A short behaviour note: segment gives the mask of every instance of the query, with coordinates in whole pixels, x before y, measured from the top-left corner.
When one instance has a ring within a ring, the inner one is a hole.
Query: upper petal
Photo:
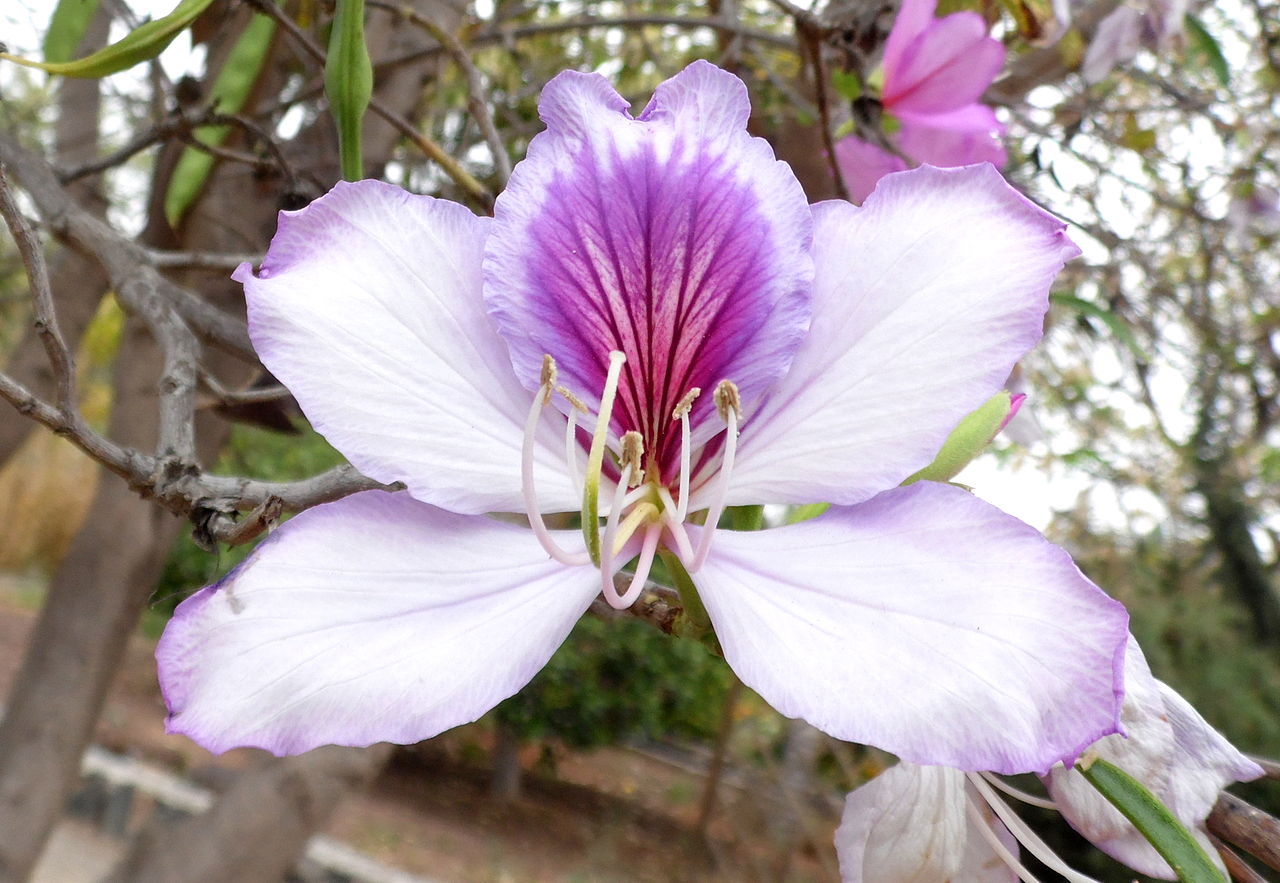
[[[1016,876],[992,848],[967,811],[966,781],[963,773],[955,769],[900,763],[849,793],[835,841],[843,883],[942,883],[953,880],[968,883],[1016,883]],[[987,812],[989,827],[1016,856],[1017,843],[1004,825]]]
[[[1092,749],[1136,778],[1175,814],[1225,874],[1221,861],[1205,830],[1204,823],[1223,788],[1238,781],[1249,781],[1263,774],[1263,770],[1237,750],[1173,690],[1153,677],[1137,642],[1130,636],[1126,657],[1126,695],[1121,718],[1126,734],[1105,737]],[[1045,778],[1047,786],[1063,817],[1095,846],[1140,873],[1162,879],[1175,879],[1175,874],[1149,841],[1073,768],[1058,767]]]
[[[1040,338],[1050,284],[1067,259],[1078,254],[1059,221],[1018,194],[988,165],[954,169],[922,168],[885,177],[861,209],[838,201],[815,205],[815,276],[812,327],[787,373],[757,415],[743,426],[729,504],[826,501],[850,505],[897,484],[932,461],[951,429],[1001,388],[1012,367]]]
[[[156,649],[159,676],[169,710],[168,731],[185,734],[215,753],[239,746],[257,746],[279,754],[295,754],[323,744],[365,745],[380,741],[412,743],[473,720],[525,685],[559,646],[598,590],[600,577],[594,568],[568,568],[549,560],[530,531],[480,516],[457,515],[420,503],[407,495],[367,492],[306,511],[282,526],[230,575],[182,602]]]
[[[299,212],[281,212],[279,228],[257,276],[244,264],[234,276],[245,285],[251,338],[265,365],[289,388],[314,426],[359,469],[382,482],[402,481],[417,498],[458,512],[522,511],[520,455],[525,416],[533,399],[512,374],[505,348],[484,309],[481,293],[482,248],[491,224],[460,206],[374,181],[343,183]],[[562,435],[547,424],[539,438],[537,457],[541,502],[547,511],[574,510],[581,504],[565,473]]]
[[[965,10],[931,21],[898,52],[893,55],[886,51],[884,70],[883,104],[890,112],[941,113],[976,102],[998,74],[1004,63],[1005,49],[999,41],[987,36],[985,23],[980,15]],[[918,11],[913,9],[910,28],[918,28]]]
[[[679,432],[671,432],[671,411],[692,386],[708,392],[694,408],[695,444],[720,429],[708,393],[722,378],[737,382],[747,409],[785,369],[809,322],[811,218],[798,181],[762,140],[748,136],[745,127],[750,108],[745,87],[737,77],[699,61],[659,87],[647,109],[635,120],[626,111],[626,103],[601,76],[565,72],[544,89],[540,109],[548,129],[534,138],[495,207],[495,224],[485,257],[485,297],[508,343],[517,375],[530,387],[536,386],[544,352],[557,359],[565,385],[590,405],[597,405],[611,349],[627,355],[612,422],[616,433],[635,429],[643,434],[648,452],[669,464],[676,455]]]
[[[875,745],[912,762],[1009,773],[1047,769],[1117,728],[1127,616],[1124,609],[1084,578],[1067,555],[1028,526],[953,486],[921,482],[797,525],[754,533],[717,532],[712,556],[694,577],[729,663],[744,682],[785,715],[801,717],[837,738]]]

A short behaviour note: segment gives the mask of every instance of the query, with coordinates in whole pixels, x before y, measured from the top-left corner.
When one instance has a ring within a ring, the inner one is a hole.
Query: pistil
[[[692,387],[681,399],[673,411],[673,419],[679,419],[681,423],[681,452],[678,490],[679,494],[679,504],[675,511],[675,519],[682,524],[687,516],[690,473],[691,469],[691,436],[689,414],[693,404],[702,391],[699,387]]]
[[[601,560],[599,517],[599,488],[609,424],[622,368],[627,358],[621,351],[612,351],[609,355],[610,364],[601,396],[600,407],[589,453],[584,488],[582,515],[582,528],[590,560],[599,567]]]

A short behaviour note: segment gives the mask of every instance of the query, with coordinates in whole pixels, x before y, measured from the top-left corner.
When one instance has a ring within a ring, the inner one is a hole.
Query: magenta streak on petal
[[[654,141],[641,142],[637,154],[623,158],[615,144],[606,163],[594,159],[584,144],[573,169],[554,178],[532,236],[536,249],[530,270],[532,308],[543,324],[530,336],[559,360],[563,372],[593,392],[603,386],[609,350],[621,350],[627,357],[612,423],[617,434],[633,429],[643,434],[647,456],[659,465],[664,478],[673,476],[678,463],[679,426],[670,419],[673,407],[692,386],[710,389],[730,371],[732,361],[751,341],[769,318],[773,296],[768,225],[755,191],[734,180],[728,163],[677,138],[664,158]],[[704,406],[691,413],[694,424],[715,418],[713,409]],[[580,341],[579,346],[566,350],[564,341]]]

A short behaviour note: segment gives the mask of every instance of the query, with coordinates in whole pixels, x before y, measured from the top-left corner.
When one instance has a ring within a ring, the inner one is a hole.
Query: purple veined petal
[[[856,203],[864,202],[879,180],[889,173],[906,170],[909,166],[903,159],[876,145],[850,135],[835,144],[835,153],[840,170],[851,200]]]
[[[184,734],[215,753],[239,746],[262,747],[278,755],[299,753],[324,744],[362,746],[381,741],[412,743],[474,720],[525,685],[553,654],[599,590],[600,573],[591,567],[569,568],[549,560],[531,531],[480,516],[457,515],[416,501],[411,496],[373,491],[311,509],[287,522],[220,583],[203,589],[180,605],[156,648],[159,677],[169,711],[168,731]]]
[[[1207,834],[1204,824],[1222,789],[1236,782],[1253,780],[1264,771],[1237,750],[1173,690],[1153,677],[1136,640],[1129,636],[1125,665],[1126,695],[1120,718],[1127,734],[1108,736],[1092,747],[1095,752],[1132,775],[1168,807],[1200,843],[1225,876],[1226,871]],[[1064,818],[1095,846],[1136,871],[1155,878],[1173,880],[1177,876],[1146,839],[1075,770],[1059,767],[1050,771],[1044,782]]]
[[[849,793],[835,841],[843,883],[934,883],[953,880],[968,883],[1017,883],[1017,878],[992,847],[967,812],[967,785],[963,772],[951,768],[901,763]],[[1015,837],[988,810],[985,814],[991,830],[1014,856],[1019,852]]]
[[[897,136],[897,144],[903,152],[920,162],[940,167],[953,167],[988,162],[1000,169],[1007,163],[1008,157],[999,134],[1003,129],[992,116],[993,125],[981,127],[968,127],[945,125],[939,126],[904,118]],[[991,109],[981,105],[971,106],[986,111]]]
[[[233,275],[245,285],[251,338],[265,365],[289,388],[314,426],[360,470],[383,482],[403,481],[416,498],[457,512],[524,511],[520,464],[525,420],[533,398],[512,374],[505,347],[485,312],[481,292],[482,247],[491,224],[460,206],[374,181],[341,184],[299,212],[281,212],[279,228],[257,276],[244,264]],[[580,507],[580,493],[569,483],[562,434],[547,420],[536,450],[540,503],[544,511],[568,511]]]
[[[891,113],[943,113],[976,102],[998,74],[1004,63],[1005,49],[999,41],[987,36],[985,23],[977,13],[958,12],[930,22],[903,47],[891,56],[886,48],[882,102]],[[909,31],[917,29],[920,10],[913,8],[908,24]]]
[[[1041,337],[1050,285],[1066,260],[1079,254],[1060,222],[1015,191],[988,165],[953,169],[922,168],[886,176],[861,208],[834,201],[815,206],[815,277],[812,327],[789,371],[754,418],[744,422],[728,504],[829,502],[852,505],[894,486],[930,462],[957,423],[1002,388],[1011,368]]]
[[[878,746],[910,762],[1007,773],[1043,771],[1117,729],[1127,615],[1123,607],[1086,580],[1067,555],[1028,526],[958,488],[924,481],[797,525],[751,533],[717,532],[713,554],[694,577],[728,662],[742,680],[784,715],[802,718],[839,739]]]
[[[701,61],[661,85],[638,119],[626,113],[626,104],[601,76],[565,72],[544,89],[540,111],[549,128],[534,138],[495,207],[495,221],[485,257],[485,297],[509,346],[516,373],[527,386],[536,387],[543,353],[556,357],[564,384],[592,407],[597,405],[611,349],[627,355],[612,422],[616,434],[635,429],[645,438],[646,456],[656,457],[668,479],[679,455],[679,428],[670,413],[692,386],[705,392],[691,414],[695,446],[723,429],[709,394],[722,378],[736,382],[747,411],[786,368],[809,323],[811,218],[799,183],[764,141],[746,134],[749,98],[741,80]]]

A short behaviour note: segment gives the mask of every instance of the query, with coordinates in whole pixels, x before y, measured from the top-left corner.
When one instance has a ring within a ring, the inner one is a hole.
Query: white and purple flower
[[[843,883],[941,883],[952,880],[1005,883],[1036,879],[1020,863],[1019,844],[1070,883],[1098,883],[1064,864],[996,792],[1002,789],[1018,799],[1056,811],[1096,847],[1141,874],[1170,881],[1178,877],[1149,841],[1074,768],[1057,766],[1043,779],[1052,801],[1019,792],[991,775],[902,762],[849,793],[836,841]],[[1127,733],[1109,735],[1090,748],[1089,753],[1110,761],[1137,779],[1183,824],[1227,878],[1226,871],[1204,825],[1223,788],[1262,776],[1263,770],[1231,745],[1170,687],[1154,678],[1136,641],[1130,637],[1126,657],[1126,696],[1121,717]]]
[[[378,182],[347,183],[282,222],[258,274],[242,266],[252,336],[266,366],[290,388],[314,426],[368,476],[405,483],[407,493],[368,492],[304,512],[275,532],[239,569],[182,604],[156,650],[171,728],[216,751],[247,744],[289,754],[327,743],[413,742],[477,718],[529,681],[600,592],[617,607],[632,603],[657,553],[690,575],[734,671],[784,714],[803,717],[838,738],[877,745],[915,762],[1004,771],[1046,770],[1117,729],[1127,615],[1034,530],[953,486],[926,481],[897,486],[930,462],[954,425],[998,391],[1013,364],[1039,339],[1051,279],[1076,251],[1060,223],[1011,189],[990,166],[919,170],[887,178],[864,207],[832,202],[809,207],[791,171],[745,129],[750,103],[740,80],[704,62],[663,83],[638,118],[601,76],[565,72],[546,86],[540,108],[548,129],[534,139],[490,218]],[[793,526],[747,533],[713,529],[725,505],[832,502],[825,516]],[[583,531],[550,530],[544,515],[581,512]],[[617,594],[613,576],[635,559],[632,589]]]

